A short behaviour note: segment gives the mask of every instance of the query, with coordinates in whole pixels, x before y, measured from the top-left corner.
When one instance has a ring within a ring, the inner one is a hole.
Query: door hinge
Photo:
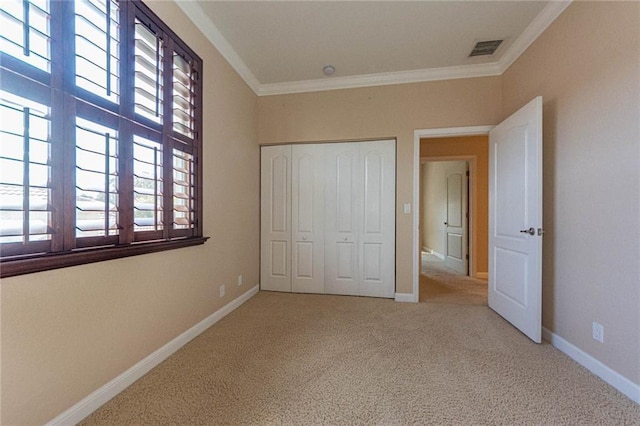
[[[467,255],[465,256],[468,261],[469,258],[469,254],[465,254]]]

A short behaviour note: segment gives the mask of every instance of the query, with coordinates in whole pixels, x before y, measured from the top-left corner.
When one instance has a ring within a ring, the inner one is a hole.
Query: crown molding
[[[196,1],[175,1],[178,6],[196,26],[233,68],[253,91],[257,94],[259,93],[261,84],[241,58],[222,34],[206,15],[204,11]]]
[[[466,78],[493,76],[501,74],[497,63],[489,63],[464,66],[457,66],[385,73],[330,78],[280,83],[262,84],[257,95],[262,96],[334,90],[389,85]]]
[[[467,78],[494,76],[503,74],[515,61],[570,4],[574,0],[551,0],[502,56],[499,61],[488,63],[385,73],[360,75],[278,83],[261,84],[245,63],[214,24],[210,20],[196,1],[176,1],[177,4],[228,62],[253,91],[259,96],[265,96],[379,86]]]

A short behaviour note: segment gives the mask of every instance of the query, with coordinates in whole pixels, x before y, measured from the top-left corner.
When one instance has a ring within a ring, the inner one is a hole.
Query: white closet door
[[[361,228],[359,252],[360,270],[360,283],[358,295],[389,298],[394,297],[395,287],[395,141],[377,141],[359,144],[362,171],[360,172],[362,193],[362,201],[360,215]]]
[[[266,146],[261,148],[261,280],[260,284],[262,290],[284,291],[291,292],[291,149],[291,145],[285,146]]]
[[[361,205],[362,196],[361,185],[362,179],[360,175],[362,169],[359,151],[359,143],[338,143],[336,144],[325,144],[325,272],[325,292],[331,294],[358,295],[360,281],[358,252],[361,215]]]
[[[293,145],[291,154],[292,162],[292,283],[291,288],[293,292],[310,293],[324,293],[324,156],[324,146],[319,144]]]
[[[395,290],[395,140],[370,142],[327,144],[325,149],[326,173],[325,198],[326,202],[325,219],[325,289],[326,293],[393,298]]]

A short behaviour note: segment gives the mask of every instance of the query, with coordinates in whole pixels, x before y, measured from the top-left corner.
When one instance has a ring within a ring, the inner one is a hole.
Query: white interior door
[[[462,162],[452,162],[450,167],[447,167],[445,176],[446,188],[446,219],[444,223],[445,229],[445,266],[461,274],[467,275],[468,271],[468,168],[467,161]]]
[[[360,149],[359,154],[362,162],[361,183],[363,190],[361,213],[360,260],[361,278],[358,295],[365,296],[393,298],[395,290],[395,141],[377,141],[358,144]]]
[[[538,97],[490,131],[489,195],[490,199],[489,218],[489,306],[535,342],[541,342],[542,248],[542,98]]]
[[[357,295],[360,280],[358,248],[361,222],[359,213],[363,192],[359,190],[362,179],[360,175],[361,165],[358,143],[340,143],[336,144],[325,144],[325,171],[326,175],[325,186],[325,293],[336,294]]]
[[[291,292],[291,158],[291,145],[282,146],[266,146],[261,149],[261,278],[261,290],[283,291]]]
[[[304,144],[302,145],[293,145],[291,154],[292,162],[292,264],[292,281],[291,288],[292,292],[311,293],[324,293],[324,156],[324,145],[318,144]]]

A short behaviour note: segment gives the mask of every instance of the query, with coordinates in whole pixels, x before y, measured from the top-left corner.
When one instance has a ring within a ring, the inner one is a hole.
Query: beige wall
[[[425,138],[420,141],[420,158],[445,158],[464,157],[470,161],[471,171],[471,179],[470,202],[472,206],[471,219],[471,246],[472,266],[471,275],[486,279],[488,270],[488,173],[489,147],[487,135],[439,138]]]
[[[412,215],[403,213],[403,204],[413,202],[413,162],[414,130],[418,129],[484,125],[496,123],[500,114],[501,77],[486,77],[411,84],[262,97],[258,99],[259,139],[261,144],[284,142],[328,141],[392,137],[397,138],[397,186],[396,293],[412,293],[412,256],[413,226]]]
[[[429,161],[421,164],[421,203],[420,210],[421,248],[433,251],[440,255],[444,255],[444,238],[443,217],[446,217],[446,183],[444,174],[445,170],[446,162]]]
[[[542,95],[544,100],[544,226],[546,230],[543,251],[543,325],[636,383],[640,385],[640,226],[639,222],[640,178],[640,2],[574,2],[503,75],[503,118],[537,95]],[[601,344],[591,338],[592,320],[604,325],[605,344]]]
[[[41,424],[53,418],[169,341],[259,282],[259,151],[257,147],[257,111],[256,96],[206,40],[173,2],[145,2],[204,59],[204,233],[212,239],[200,246],[3,279],[0,307],[2,358],[1,362],[2,378],[1,389],[2,411],[0,424],[12,425]],[[220,300],[218,287],[226,284],[226,297]],[[240,273],[244,276],[244,286],[238,287],[235,280]]]

